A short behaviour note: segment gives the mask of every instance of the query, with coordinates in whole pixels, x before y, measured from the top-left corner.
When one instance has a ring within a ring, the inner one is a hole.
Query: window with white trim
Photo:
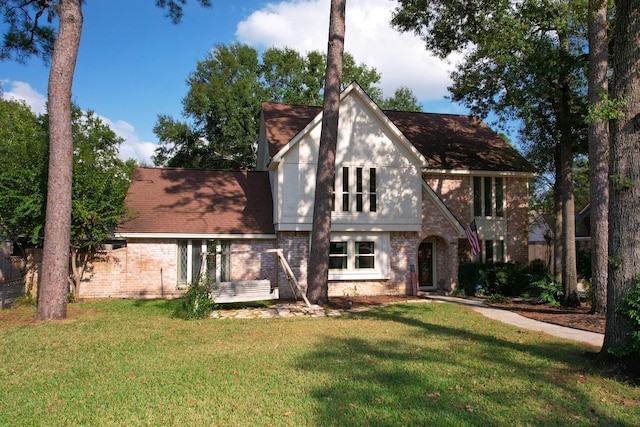
[[[347,233],[339,235],[332,234],[330,242],[329,265],[329,280],[354,279],[378,279],[388,277],[389,263],[388,259],[389,243],[389,238],[387,234],[368,235],[352,233]]]
[[[348,167],[344,166],[336,174],[333,188],[332,211],[349,212],[377,212],[377,199],[376,168],[358,167]],[[340,189],[336,197],[336,188]],[[337,200],[339,200],[338,206],[335,205]]]
[[[230,281],[230,241],[185,240],[178,240],[177,245],[177,283],[178,287],[186,287],[195,280],[202,274],[208,273],[213,281]]]
[[[473,176],[473,215],[480,217],[496,217],[500,218],[504,217],[505,190],[503,177],[487,177]]]

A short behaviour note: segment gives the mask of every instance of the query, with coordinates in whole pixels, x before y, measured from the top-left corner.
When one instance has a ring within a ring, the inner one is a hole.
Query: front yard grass
[[[0,312],[0,426],[200,425],[231,426],[567,426],[640,426],[640,389],[607,377],[584,354],[598,349],[491,321],[464,307],[438,303],[409,303],[378,308],[359,314],[322,318],[242,319],[187,321],[171,318],[177,301],[102,301],[70,304],[68,320],[48,323],[34,323],[35,309],[26,306]]]

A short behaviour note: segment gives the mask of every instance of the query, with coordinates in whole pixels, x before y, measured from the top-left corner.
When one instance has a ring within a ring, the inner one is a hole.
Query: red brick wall
[[[509,261],[527,263],[528,261],[528,230],[529,224],[528,215],[529,211],[528,202],[528,180],[525,178],[508,177],[506,181],[506,214],[508,235],[506,245],[507,253]]]

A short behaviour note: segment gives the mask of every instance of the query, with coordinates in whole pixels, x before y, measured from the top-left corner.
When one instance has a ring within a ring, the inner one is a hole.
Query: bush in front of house
[[[185,320],[202,319],[209,316],[216,306],[211,297],[212,286],[208,277],[206,278],[198,278],[189,284],[187,291],[182,299],[181,303],[174,312],[174,316]]]
[[[460,264],[459,269],[458,282],[459,288],[463,290],[465,295],[469,296],[473,296],[477,294],[488,295],[517,296],[528,292],[531,286],[531,284],[541,279],[547,275],[547,271],[543,261],[539,260],[535,260],[527,265],[519,263],[481,263],[473,262]]]

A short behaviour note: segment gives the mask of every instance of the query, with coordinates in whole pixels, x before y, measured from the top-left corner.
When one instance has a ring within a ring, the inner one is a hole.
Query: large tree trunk
[[[59,7],[59,29],[51,65],[48,90],[48,102],[50,141],[49,170],[42,268],[39,291],[37,315],[37,320],[52,320],[65,318],[67,309],[67,297],[69,286],[69,264],[73,154],[71,107],[72,81],[78,52],[83,20],[80,0],[61,0]]]
[[[607,72],[608,68],[607,5],[607,0],[589,0],[589,20],[588,24],[589,46],[588,98],[594,119],[588,128],[589,148],[590,188],[590,216],[592,291],[593,297],[591,311],[595,313],[605,313],[607,309],[606,299],[607,291],[608,245],[608,205],[609,201],[608,180],[608,161],[609,137],[608,120],[601,114],[605,104],[604,100],[608,97],[608,83]]]
[[[335,170],[335,154],[337,142],[338,121],[340,98],[340,85],[342,73],[342,61],[344,48],[346,0],[331,0],[331,5],[328,49],[324,93],[322,126],[317,168],[310,256],[307,275],[307,296],[310,302],[316,304],[326,304],[328,300],[328,268],[331,225],[331,204]]]
[[[635,288],[636,276],[640,271],[640,167],[640,127],[638,123],[640,115],[640,65],[638,50],[640,43],[640,9],[637,4],[637,0],[617,0],[616,4],[615,55],[613,59],[613,70],[614,74],[613,91],[614,99],[624,100],[626,105],[620,108],[620,116],[613,122],[610,158],[609,248],[609,267],[608,294],[605,337],[601,355],[606,357],[609,349],[624,344],[630,331],[628,323],[616,309],[629,291]]]
[[[560,131],[560,159],[562,198],[562,230],[561,234],[562,244],[562,282],[564,289],[564,295],[562,301],[562,305],[570,307],[580,306],[580,300],[577,291],[577,273],[575,239],[575,217],[573,173],[573,145],[570,78],[569,70],[564,70],[560,83],[560,97],[557,115],[557,124]],[[566,34],[560,32],[559,36],[561,46],[568,52],[569,44]]]
[[[553,274],[554,278],[557,283],[562,283],[563,244],[562,239],[562,178],[560,152],[560,144],[556,144],[554,157],[555,165],[555,181],[553,189],[553,200],[554,204],[553,209],[554,216],[553,218],[554,222],[553,231],[554,235],[553,242]]]

